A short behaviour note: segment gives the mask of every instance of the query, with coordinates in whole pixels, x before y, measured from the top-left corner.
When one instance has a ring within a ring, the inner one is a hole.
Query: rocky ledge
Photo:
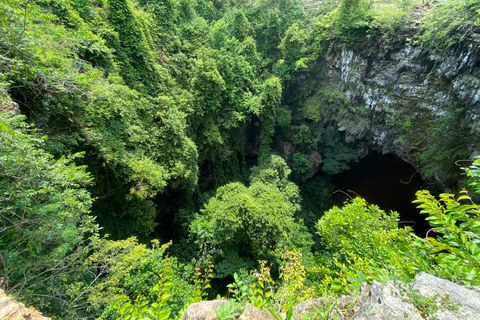
[[[344,319],[361,320],[366,319],[383,320],[406,319],[432,319],[445,320],[456,319],[473,320],[480,319],[480,294],[478,288],[468,288],[433,276],[422,271],[411,284],[398,281],[390,281],[384,284],[374,281],[372,285],[364,283],[357,294],[338,298],[326,297],[304,301],[294,307],[292,320],[316,319]],[[214,312],[229,300],[217,300],[197,303],[190,305],[181,320],[216,320],[220,318]],[[235,319],[264,320],[276,319],[269,312],[260,310],[248,303],[242,314]],[[281,317],[285,319],[285,313]]]
[[[9,297],[5,294],[3,290],[0,289],[0,320],[22,320],[26,319],[31,320],[52,320],[49,318],[43,317],[41,313],[37,311],[32,309],[26,308],[24,304],[20,303]]]

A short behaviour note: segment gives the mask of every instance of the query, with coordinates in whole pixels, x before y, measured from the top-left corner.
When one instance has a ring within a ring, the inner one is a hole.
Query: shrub
[[[427,253],[421,240],[415,236],[410,228],[399,228],[397,224],[398,213],[394,212],[387,214],[376,205],[368,205],[365,200],[357,198],[342,208],[334,207],[325,214],[317,223],[317,232],[321,237],[327,252],[317,254],[316,260],[309,271],[311,280],[317,281],[323,286],[336,292],[347,292],[353,289],[358,289],[363,282],[370,282],[374,279],[380,281],[413,279],[418,271],[428,269],[429,262]]]

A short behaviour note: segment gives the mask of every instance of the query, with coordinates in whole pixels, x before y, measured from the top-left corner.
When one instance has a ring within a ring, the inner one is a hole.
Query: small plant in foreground
[[[116,319],[127,320],[139,320],[147,317],[153,320],[166,320],[170,318],[171,309],[167,303],[171,296],[170,291],[172,284],[171,280],[173,275],[172,263],[167,259],[164,270],[160,275],[160,279],[156,285],[152,288],[153,292],[157,292],[157,301],[152,303],[146,299],[143,295],[139,296],[132,302],[127,296],[123,295],[119,296],[117,301],[113,306],[113,310],[120,316]]]
[[[260,308],[266,304],[270,304],[275,291],[274,287],[275,283],[270,275],[270,268],[266,265],[268,261],[262,260],[259,261],[260,267],[260,272],[252,272],[257,279],[257,283],[253,287],[253,295],[249,297],[252,303],[255,307]]]
[[[307,316],[303,316],[305,320],[339,320],[340,318],[338,314],[334,312],[334,308],[336,307],[336,302],[332,302],[334,303],[326,303],[319,308],[314,308],[314,311],[309,313]]]
[[[286,316],[285,319],[282,318],[282,317],[277,311],[270,307],[267,307],[267,309],[277,320],[291,320],[291,319],[293,316],[293,302],[290,302],[289,307],[286,312]]]
[[[221,305],[219,309],[215,310],[215,314],[219,317],[219,320],[223,320],[234,319],[239,316],[240,316],[244,308],[240,303],[232,301],[229,302]]]
[[[237,273],[234,273],[234,283],[228,284],[227,286],[229,293],[232,293],[232,297],[235,301],[242,302],[246,301],[248,299],[249,289],[248,285],[243,281],[240,279]]]
[[[210,282],[213,277],[213,272],[214,266],[212,262],[209,262],[204,272],[203,277],[199,267],[195,269],[195,277],[194,281],[195,287],[194,295],[191,302],[198,302],[203,301],[204,297],[208,296],[208,292],[205,290],[211,288]]]

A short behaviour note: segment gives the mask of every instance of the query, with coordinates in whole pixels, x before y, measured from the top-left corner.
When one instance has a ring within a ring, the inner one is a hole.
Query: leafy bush
[[[435,254],[435,260],[439,266],[439,271],[442,276],[446,277],[472,285],[480,285],[480,206],[474,203],[465,190],[457,197],[452,194],[441,194],[438,201],[427,191],[417,191],[417,199],[413,202],[419,204],[418,206],[423,214],[428,214],[427,220],[432,227],[431,231],[433,231],[438,235],[435,237],[427,237],[427,242],[431,249],[431,253]],[[477,181],[480,177],[475,174]]]
[[[310,41],[312,44],[310,50],[312,51],[310,59],[314,60],[328,48],[332,41],[338,41],[345,45],[350,45],[359,37],[365,36],[369,23],[372,19],[372,1],[368,0],[342,0],[340,6],[328,13],[318,18],[310,35]]]
[[[370,282],[374,279],[385,281],[396,279],[405,280],[411,280],[421,270],[429,269],[429,258],[421,240],[415,236],[410,228],[403,229],[398,227],[397,222],[398,214],[394,212],[388,214],[374,205],[368,205],[363,199],[357,198],[342,208],[335,207],[324,214],[317,224],[317,231],[320,236],[327,251],[321,254],[317,254],[315,264],[309,269],[310,279],[335,292],[347,292],[353,289],[358,289],[363,282]]]
[[[292,201],[299,196],[297,186],[285,179],[289,176],[281,168],[288,168],[282,158],[274,156],[270,166],[258,171],[254,170],[251,179],[252,183],[248,188],[240,183],[231,183],[217,189],[216,196],[210,199],[190,226],[192,234],[195,238],[202,259],[216,259],[216,276],[222,278],[235,272],[242,268],[253,269],[252,261],[266,260],[273,264],[277,264],[285,248],[297,248],[307,251],[311,244],[310,236],[301,222],[295,220],[294,215],[300,207]]]
[[[321,148],[323,151],[323,157],[324,155],[322,170],[326,173],[331,175],[336,174],[349,169],[351,164],[358,161],[358,157],[357,153],[355,149],[345,145],[342,141],[342,137],[340,133],[336,132],[332,137],[325,136],[322,142]]]
[[[411,16],[411,11],[418,5],[420,5],[421,0],[391,0],[389,1],[378,1],[374,4],[372,9],[373,19],[369,26],[376,31],[380,31],[384,35],[377,35],[384,39],[387,37],[394,37],[396,32],[412,23],[407,21]]]
[[[216,311],[215,309],[215,314],[218,316],[219,320],[222,320],[235,319],[239,316],[240,316],[243,311],[244,307],[240,303],[232,301],[230,301],[226,303],[221,305]]]
[[[479,28],[477,23],[478,19],[478,10],[480,10],[480,3],[476,0],[442,0],[424,17],[422,25],[424,32],[420,39],[424,43],[430,48],[440,50],[451,48],[457,49],[466,43],[471,43],[472,41],[478,45],[478,37],[474,36],[478,33]]]
[[[352,108],[350,104],[350,100],[344,92],[330,88],[319,89],[317,93],[305,101],[303,106],[302,111],[306,118],[317,122],[322,121],[324,122],[334,120],[338,121],[351,112]]]
[[[444,186],[448,186],[454,181],[460,172],[459,168],[455,165],[455,161],[468,158],[470,154],[469,143],[466,138],[469,134],[467,127],[463,124],[466,114],[465,104],[458,98],[454,98],[446,108],[444,113],[431,120],[419,118],[414,120],[415,125],[418,124],[421,128],[426,126],[431,135],[425,136],[416,135],[411,139],[423,148],[422,152],[417,156],[422,166],[422,170],[427,177],[433,177]]]
[[[311,167],[307,155],[300,153],[295,153],[290,157],[289,161],[290,161],[293,173],[293,178],[297,181],[301,181],[303,175],[309,171]]]
[[[8,280],[3,284],[5,290],[30,305],[46,306],[63,315],[64,320],[74,316],[77,311],[85,311],[86,306],[84,296],[81,291],[76,288],[80,283],[84,285],[94,279],[83,264],[91,249],[90,239],[98,237],[99,228],[89,211],[93,200],[85,187],[92,183],[92,177],[85,171],[85,167],[76,166],[73,160],[82,156],[78,154],[69,159],[63,157],[56,159],[42,149],[44,139],[40,138],[36,131],[23,122],[24,117],[0,110],[0,215],[1,219],[0,238],[0,278]]]
[[[202,301],[203,296],[198,297],[196,286],[189,284],[182,274],[182,266],[178,264],[175,257],[165,256],[165,251],[171,245],[171,241],[161,246],[158,240],[152,240],[152,248],[147,248],[144,244],[139,244],[135,238],[130,238],[126,240],[116,241],[101,240],[94,243],[94,250],[92,254],[87,260],[87,264],[94,266],[99,270],[98,281],[92,284],[90,288],[85,289],[88,294],[90,306],[98,311],[103,310],[101,319],[140,319],[147,317],[154,319],[164,319],[178,316],[192,302]],[[194,281],[203,283],[199,276]]]
[[[302,254],[296,250],[291,250],[282,254],[282,258],[284,261],[280,267],[280,285],[275,296],[276,301],[278,308],[286,312],[291,306],[303,301],[307,300],[313,297],[314,291],[312,287],[308,287],[305,283],[306,277],[306,271]]]

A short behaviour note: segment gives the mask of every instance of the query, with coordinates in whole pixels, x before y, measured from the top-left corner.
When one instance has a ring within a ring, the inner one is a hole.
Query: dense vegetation
[[[420,239],[408,228],[398,228],[396,213],[387,213],[359,198],[341,208],[331,206],[329,176],[346,170],[359,157],[354,145],[346,144],[343,134],[329,125],[363,110],[356,108],[344,93],[326,85],[320,91],[310,92],[296,81],[296,74],[338,47],[353,47],[377,37],[384,46],[407,40],[406,19],[422,2],[413,0],[328,0],[308,6],[297,0],[228,1],[188,0],[0,0],[0,286],[13,296],[58,319],[100,318],[105,319],[177,318],[190,303],[218,295],[284,310],[291,304],[315,295],[353,291],[364,281],[397,279],[410,280],[420,269],[475,286],[480,282],[480,210],[465,190],[459,195],[443,194],[438,201],[426,191],[419,191],[416,201],[437,234]],[[430,51],[461,50],[477,44],[479,0],[443,0],[431,9],[422,21],[422,32],[410,40]],[[466,110],[458,97],[440,118],[425,120],[431,134],[418,158],[425,163],[424,175],[434,177],[440,170],[449,170],[452,160],[470,156],[461,121]],[[309,158],[314,150],[323,156],[322,175],[307,176],[313,166]],[[479,160],[466,171],[475,192],[480,184]],[[277,144],[290,140],[294,151],[284,160]],[[415,143],[418,136],[407,134],[411,123],[404,119],[405,138]]]

